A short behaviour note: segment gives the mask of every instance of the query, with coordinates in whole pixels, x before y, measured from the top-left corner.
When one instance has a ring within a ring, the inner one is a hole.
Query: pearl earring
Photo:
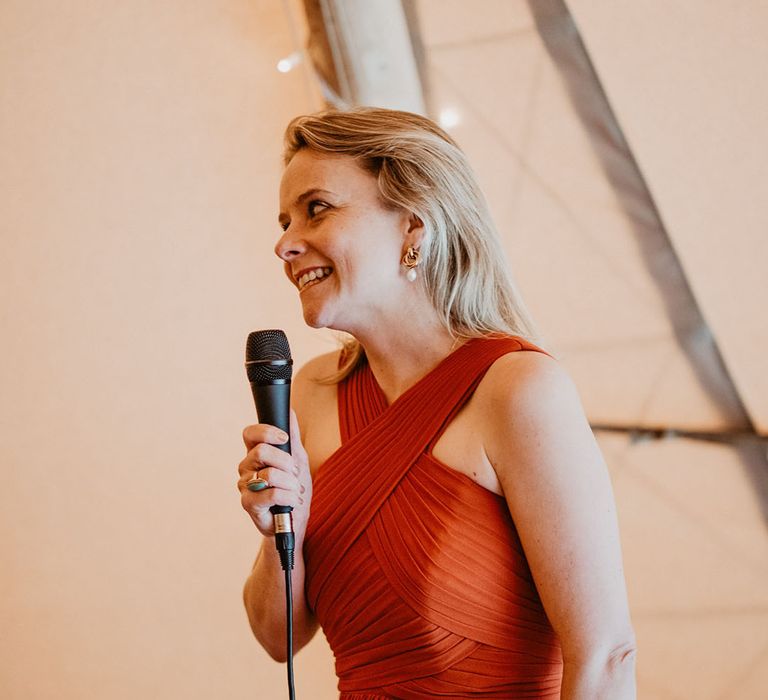
[[[406,276],[409,282],[414,282],[417,277],[416,267],[421,263],[421,256],[420,251],[412,246],[410,246],[407,250],[402,259],[402,265],[407,269]]]

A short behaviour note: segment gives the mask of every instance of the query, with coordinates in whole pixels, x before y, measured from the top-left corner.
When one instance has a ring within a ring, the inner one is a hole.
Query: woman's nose
[[[276,255],[285,262],[289,262],[293,259],[305,252],[306,246],[302,239],[289,229],[285,231],[276,244],[274,250]]]

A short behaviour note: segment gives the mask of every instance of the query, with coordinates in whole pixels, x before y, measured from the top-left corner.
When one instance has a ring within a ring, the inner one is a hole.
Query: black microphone
[[[292,372],[292,361],[289,345],[285,333],[281,330],[261,330],[250,333],[247,340],[245,366],[256,406],[259,422],[276,426],[290,436],[290,391]],[[275,520],[275,541],[283,570],[293,569],[295,540],[292,519],[292,507],[275,505],[270,508]],[[257,480],[248,483],[249,490],[259,490],[261,486]],[[287,443],[276,447],[290,454],[290,439]]]

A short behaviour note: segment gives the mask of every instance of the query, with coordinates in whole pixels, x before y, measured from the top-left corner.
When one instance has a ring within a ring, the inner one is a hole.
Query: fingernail
[[[276,438],[279,442],[284,443],[288,441],[289,437],[285,432],[279,431],[276,436]]]

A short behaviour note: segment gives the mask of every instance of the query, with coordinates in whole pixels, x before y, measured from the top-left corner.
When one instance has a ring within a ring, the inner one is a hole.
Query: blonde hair
[[[453,139],[434,122],[418,114],[381,108],[361,107],[347,111],[331,110],[295,118],[288,125],[285,134],[284,164],[288,164],[297,151],[305,148],[321,153],[350,156],[377,178],[380,195],[385,204],[414,213],[424,223],[425,233],[420,249],[421,255],[420,275],[431,302],[445,328],[454,338],[463,339],[499,334],[520,336],[531,341],[537,340],[535,328],[507,269],[502,247],[482,193],[466,157]],[[348,340],[339,371],[331,380],[339,381],[349,374],[364,353],[357,340]]]

